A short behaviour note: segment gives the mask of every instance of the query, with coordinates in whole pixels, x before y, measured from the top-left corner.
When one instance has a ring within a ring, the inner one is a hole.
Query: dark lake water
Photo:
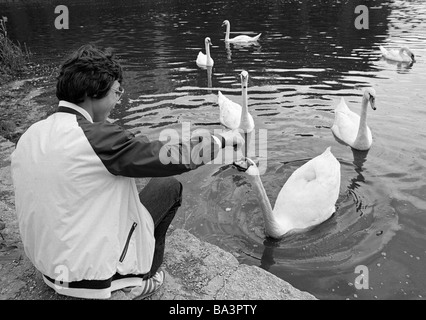
[[[218,90],[237,102],[241,102],[239,73],[243,70],[249,71],[249,108],[257,128],[267,131],[267,170],[261,178],[272,204],[283,184],[294,170],[329,146],[341,164],[342,181],[336,213],[326,222],[306,233],[287,237],[278,242],[266,239],[263,233],[263,218],[255,195],[245,176],[224,165],[209,165],[179,177],[185,188],[184,202],[174,222],[175,227],[185,228],[201,238],[231,252],[243,263],[259,266],[322,299],[426,299],[426,66],[426,2],[421,0],[403,1],[278,1],[188,1],[164,1],[68,1],[70,21],[68,30],[57,30],[54,26],[56,1],[0,2],[0,16],[8,16],[10,36],[28,46],[40,62],[59,62],[66,53],[89,41],[114,49],[125,67],[124,99],[111,115],[112,119],[133,131],[140,131],[155,140],[165,128],[180,130],[183,123],[190,123],[192,128],[220,129],[217,96]],[[343,96],[352,110],[359,113],[363,90],[372,86],[377,92],[376,111],[368,110],[368,122],[373,134],[373,146],[368,153],[354,151],[336,141],[330,130],[334,117],[334,107]],[[379,46],[396,47],[406,44],[415,53],[417,62],[410,66],[387,62],[381,58]],[[224,44],[224,19],[231,21],[231,35],[263,33],[258,43],[247,46]],[[203,50],[206,35],[212,39],[211,53],[215,63],[211,70],[199,68],[195,62],[198,51]],[[356,5],[369,3],[369,30],[359,30],[354,26]],[[368,289],[359,288],[356,284],[358,266],[368,271]]]

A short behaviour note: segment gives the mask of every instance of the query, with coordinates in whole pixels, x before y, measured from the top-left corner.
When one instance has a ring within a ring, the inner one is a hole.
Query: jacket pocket
[[[131,238],[134,231],[137,225],[136,221],[135,223],[134,221],[129,232],[127,238],[125,245],[119,259],[119,262],[123,262],[124,259],[126,255]]]

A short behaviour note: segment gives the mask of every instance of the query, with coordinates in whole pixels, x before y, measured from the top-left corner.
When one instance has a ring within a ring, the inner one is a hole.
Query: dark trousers
[[[154,233],[155,241],[155,248],[152,266],[150,272],[144,276],[144,279],[149,278],[155,274],[163,262],[165,245],[165,239],[167,231],[178,209],[181,205],[182,199],[182,184],[176,179],[172,177],[166,177],[164,178],[152,178],[139,194],[141,203],[143,204],[150,213],[153,219],[155,227]]]

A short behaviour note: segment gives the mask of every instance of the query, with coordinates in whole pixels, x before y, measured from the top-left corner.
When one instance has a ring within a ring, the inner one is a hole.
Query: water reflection
[[[381,59],[386,62],[389,65],[396,66],[397,73],[404,74],[409,73],[412,68],[415,62],[416,61],[408,62],[400,62],[394,61],[384,58]]]
[[[212,68],[213,67],[210,66],[206,67],[207,73],[207,84],[208,88],[212,88]]]
[[[229,42],[223,42],[225,43],[225,47],[227,54],[227,60],[230,61],[232,60],[232,53],[231,49],[230,44]]]
[[[367,156],[369,152],[369,150],[364,151],[358,150],[351,148],[353,155],[353,160],[354,158],[353,164],[354,164],[357,175],[355,178],[351,179],[351,183],[348,187],[349,189],[354,190],[359,187],[358,181],[359,182],[365,182],[365,179],[362,173],[363,171],[363,166],[367,159]]]
[[[352,196],[355,203],[356,211],[361,213],[358,215],[362,216],[368,204],[363,204],[362,193],[356,190],[362,186],[360,185],[365,183],[365,178],[363,174],[363,166],[366,161],[369,150],[365,151],[356,150],[351,148],[353,155],[353,162],[355,170],[357,174],[355,177],[350,180],[350,184],[348,186],[348,191]]]
[[[260,53],[261,51],[261,46],[259,42],[257,41],[250,41],[252,42],[248,42],[234,43],[224,42],[228,62],[232,62],[232,50],[245,51],[246,51],[250,48],[255,49],[257,49],[252,51],[255,53]]]
[[[279,240],[276,240],[268,238],[263,242],[264,249],[262,254],[261,259],[260,267],[268,271],[270,270],[271,266],[275,265],[276,263],[275,259],[274,258],[274,253],[275,249],[279,247]]]

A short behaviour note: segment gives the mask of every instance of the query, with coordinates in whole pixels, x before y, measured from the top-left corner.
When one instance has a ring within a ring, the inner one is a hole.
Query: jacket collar
[[[89,113],[84,109],[81,107],[77,105],[64,100],[60,100],[59,103],[58,107],[58,111],[63,112],[69,112],[63,109],[66,108],[71,109],[73,110],[85,117],[87,120],[93,123],[93,120]],[[75,112],[71,112],[69,113],[73,113]],[[63,107],[65,108],[60,108]]]

